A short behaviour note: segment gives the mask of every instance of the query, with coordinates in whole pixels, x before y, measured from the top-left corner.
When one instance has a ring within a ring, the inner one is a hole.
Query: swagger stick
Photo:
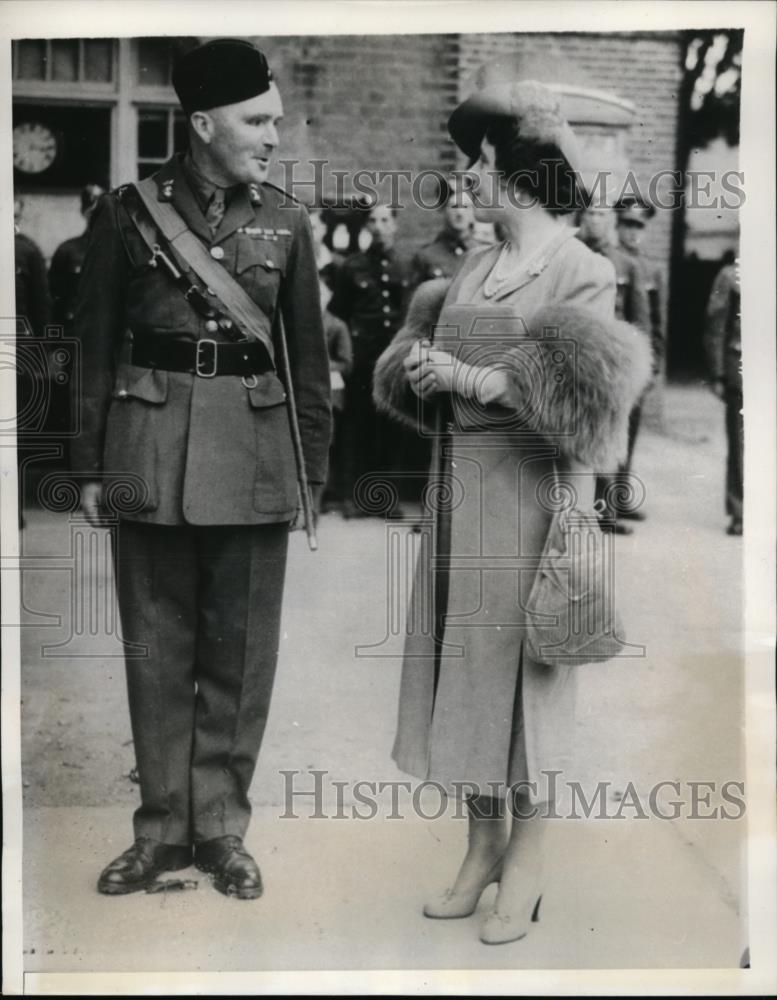
[[[298,482],[309,547],[311,551],[317,551],[318,547],[313,508],[309,487],[295,398],[288,348],[280,307],[277,311],[278,329],[284,378],[286,385],[287,407],[297,470]]]

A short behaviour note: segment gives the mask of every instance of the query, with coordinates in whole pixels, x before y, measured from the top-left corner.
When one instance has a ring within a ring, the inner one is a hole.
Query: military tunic
[[[641,250],[633,250],[621,244],[621,251],[635,262],[640,270],[648,307],[648,318],[654,364],[654,374],[656,375],[661,371],[665,355],[665,343],[663,313],[663,280],[661,271],[656,262],[647,257]]]
[[[26,447],[24,439],[28,434],[50,429],[51,414],[41,410],[51,399],[52,383],[49,378],[47,366],[49,361],[44,345],[24,345],[23,341],[29,338],[43,339],[50,319],[50,302],[47,288],[45,263],[42,252],[34,241],[22,233],[14,232],[16,333],[17,338],[16,393],[19,439],[17,453],[18,475],[18,506],[20,525],[25,499],[25,469],[35,456],[35,449]]]
[[[79,236],[66,240],[57,248],[52,259],[49,272],[49,284],[55,321],[67,329],[71,327],[74,318],[78,287],[88,244],[88,233],[84,232]]]
[[[727,457],[726,476],[726,512],[736,521],[741,522],[743,515],[743,460],[744,438],[740,294],[735,264],[721,267],[714,281],[707,306],[704,345],[711,379],[723,386],[723,396],[726,407]]]
[[[65,241],[57,248],[52,258],[48,276],[54,322],[62,327],[66,336],[72,336],[76,302],[81,273],[88,243],[88,230],[80,235]],[[52,402],[52,427],[61,432],[67,431],[72,425],[72,403],[69,388],[72,376],[72,355],[68,350],[65,354],[67,360],[62,363],[56,362],[56,354],[52,356],[53,380],[51,396]],[[64,437],[62,443],[64,450],[69,450],[69,439]]]
[[[363,475],[383,473],[389,480],[397,463],[400,434],[385,417],[377,412],[372,397],[372,379],[376,360],[391,341],[404,316],[409,285],[409,261],[396,250],[373,244],[365,251],[346,258],[337,276],[334,293],[329,303],[329,311],[347,323],[351,333],[353,349],[353,367],[346,382],[345,405],[343,420],[343,486],[345,499],[353,498],[354,487]]]
[[[131,363],[132,341],[140,335],[153,340],[226,341],[226,336],[195,311],[162,266],[152,266],[150,253],[136,227],[126,189],[105,196],[94,217],[75,313],[75,332],[84,349],[83,429],[73,448],[74,466],[83,479],[104,479],[121,514],[115,538],[115,564],[123,637],[146,654],[127,658],[129,703],[141,790],[141,805],[135,815],[135,834],[178,846],[226,835],[244,836],[250,814],[249,789],[267,717],[277,658],[288,530],[297,502],[296,474],[283,384],[273,370],[251,378],[166,370]],[[330,386],[312,241],[306,210],[271,185],[231,188],[222,220],[213,233],[198,200],[197,181],[176,156],[155,175],[158,199],[171,202],[185,222],[272,321],[283,313],[307,471],[312,484],[325,482],[330,429]]]
[[[452,277],[460,265],[464,254],[476,244],[470,239],[461,239],[459,234],[446,227],[437,234],[434,240],[422,247],[415,255],[412,262],[410,283],[413,288],[425,281],[443,277]]]
[[[649,300],[645,284],[645,272],[639,261],[611,241],[586,241],[589,248],[608,258],[615,268],[617,285],[615,311],[616,317],[633,325],[650,337],[652,345],[654,339]],[[615,475],[601,475],[597,485],[597,495],[606,501],[608,509],[615,515],[633,511],[633,500],[637,493],[631,486],[631,464],[641,421],[642,399],[632,409],[629,419],[629,431],[627,456]]]
[[[51,305],[47,287],[45,262],[41,251],[35,242],[24,234],[16,232],[14,240],[15,270],[15,294],[17,321],[17,333],[22,336],[43,337],[51,315]]]

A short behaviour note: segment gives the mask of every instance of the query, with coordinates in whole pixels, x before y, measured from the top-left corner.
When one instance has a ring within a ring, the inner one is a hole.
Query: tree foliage
[[[685,33],[683,95],[684,127],[687,150],[705,145],[714,138],[723,137],[731,146],[739,144],[742,51],[744,34],[742,29],[711,29]]]

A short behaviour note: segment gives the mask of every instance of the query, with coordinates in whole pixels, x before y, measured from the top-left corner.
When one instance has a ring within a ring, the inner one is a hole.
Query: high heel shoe
[[[457,919],[470,916],[475,910],[481,895],[490,884],[498,882],[501,876],[502,864],[501,857],[492,867],[486,877],[473,892],[467,894],[455,893],[453,889],[447,889],[437,897],[424,905],[423,912],[426,917],[434,919]]]
[[[539,913],[542,895],[537,898],[529,918],[527,911],[515,917],[501,914],[495,911],[487,918],[481,930],[480,941],[486,944],[501,944],[519,940],[527,935],[531,924],[539,921]]]

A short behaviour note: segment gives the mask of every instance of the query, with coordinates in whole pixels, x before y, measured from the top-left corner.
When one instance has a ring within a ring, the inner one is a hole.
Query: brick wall
[[[402,169],[414,171],[449,168],[458,162],[446,129],[447,117],[458,102],[471,91],[474,73],[482,64],[497,60],[516,60],[521,74],[609,91],[634,103],[636,114],[626,141],[626,154],[641,187],[657,169],[674,169],[681,42],[677,34],[493,34],[281,37],[256,39],[266,52],[277,77],[286,108],[282,153],[285,158],[327,159],[334,169]],[[673,213],[659,210],[646,235],[646,250],[667,273]],[[423,210],[410,207],[401,217],[401,235],[411,245],[425,241],[435,223]],[[295,176],[313,178],[309,167]],[[331,177],[325,193],[334,194],[334,181]]]
[[[282,158],[326,159],[335,170],[410,170],[415,174],[426,170],[452,167],[455,150],[447,135],[446,120],[458,96],[458,47],[456,35],[427,35],[423,36],[356,36],[282,37],[257,39],[273,68],[284,102],[286,115],[282,131]],[[423,209],[410,207],[400,216],[400,233],[405,241],[415,246],[429,239],[430,217]],[[324,193],[329,196],[335,194],[335,181],[326,170]],[[304,167],[297,176],[312,180],[312,170]],[[301,198],[313,189],[298,188]],[[410,188],[403,186],[399,194],[407,194]],[[387,182],[380,191],[391,192]],[[345,194],[353,193],[349,183]],[[279,182],[284,175],[276,171]]]

